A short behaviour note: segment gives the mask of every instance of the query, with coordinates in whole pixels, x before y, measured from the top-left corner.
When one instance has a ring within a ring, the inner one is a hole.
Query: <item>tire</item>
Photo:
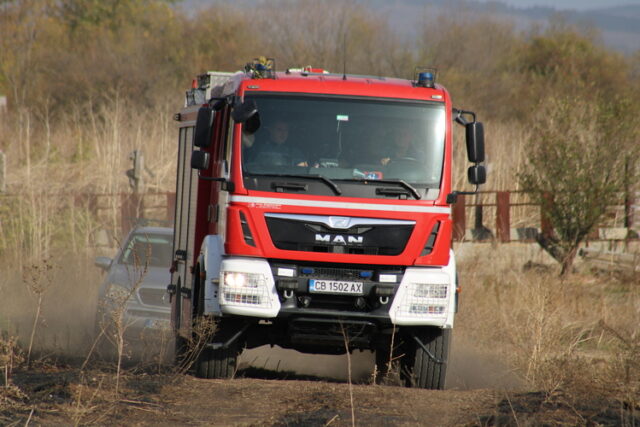
[[[237,364],[237,355],[238,357],[237,345],[233,344],[225,349],[213,349],[205,347],[201,351],[195,363],[195,368],[196,376],[200,378],[211,379],[224,379],[231,378],[235,375]]]
[[[377,374],[375,380],[376,384],[383,384],[389,373],[390,369],[390,364],[391,360],[389,356],[390,356],[390,352],[389,348],[379,347],[375,351],[375,360],[376,372]]]
[[[194,351],[199,351],[196,359],[194,363],[195,375],[200,378],[211,379],[221,379],[232,378],[235,374],[237,366],[238,348],[238,342],[234,341],[228,348],[220,349],[212,349],[205,346],[199,349],[194,349]],[[195,283],[195,301],[198,302],[194,305],[192,315],[196,322],[194,322],[194,342],[202,341],[197,338],[196,328],[197,320],[203,321],[206,318],[203,316],[204,306],[204,289],[200,282],[200,264],[195,271],[196,282]],[[206,340],[210,342],[222,341],[226,341],[227,333],[233,330],[232,328],[226,328],[219,325],[220,329],[211,334]]]
[[[447,329],[430,328],[428,329],[414,329],[413,332],[418,339],[422,342],[432,357],[417,343],[410,333],[406,338],[406,352],[402,362],[401,376],[407,387],[411,387],[429,389],[444,389],[447,365],[451,336],[451,329]]]

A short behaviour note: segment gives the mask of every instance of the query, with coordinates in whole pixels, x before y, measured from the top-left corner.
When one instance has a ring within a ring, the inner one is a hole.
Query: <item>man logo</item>
[[[319,243],[328,243],[334,245],[359,245],[363,244],[363,236],[359,236],[347,235],[346,238],[342,235],[320,234],[315,234],[315,241]]]

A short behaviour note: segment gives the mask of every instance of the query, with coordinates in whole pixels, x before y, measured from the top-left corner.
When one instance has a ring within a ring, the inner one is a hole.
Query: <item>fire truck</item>
[[[469,182],[476,187],[485,182],[483,127],[473,112],[455,109],[446,89],[437,83],[435,69],[416,69],[414,80],[333,73],[312,67],[277,71],[271,59],[259,58],[237,73],[209,72],[199,76],[186,94],[185,107],[174,117],[179,127],[175,225],[171,284],[167,288],[171,298],[177,357],[182,357],[195,338],[196,326],[206,321],[213,325],[192,366],[197,376],[208,378],[232,378],[239,354],[245,349],[269,345],[315,354],[341,354],[357,350],[374,352],[379,372],[386,373],[391,361],[399,361],[401,379],[410,387],[443,389],[459,289],[452,243],[451,205],[462,192],[452,190],[453,123],[461,124],[465,129]]]

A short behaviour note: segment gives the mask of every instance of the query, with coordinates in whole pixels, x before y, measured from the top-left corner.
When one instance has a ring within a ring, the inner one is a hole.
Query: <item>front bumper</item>
[[[167,291],[156,287],[148,287],[142,286],[133,293],[125,287],[119,284],[112,283],[107,286],[104,296],[100,299],[98,306],[97,327],[111,327],[120,324],[127,334],[132,334],[143,330],[154,331],[161,331],[170,330],[170,307],[163,293]]]
[[[219,278],[214,278],[220,285],[220,308],[223,315],[234,315],[254,317],[265,319],[296,319],[302,317],[312,319],[370,321],[382,327],[389,325],[423,325],[452,328],[455,311],[455,261],[452,255],[450,265],[443,267],[415,267],[377,266],[294,263],[271,260],[235,257],[223,259]],[[362,285],[362,292],[356,295],[311,293],[308,282],[312,279],[359,281]],[[247,275],[240,286],[235,278],[238,273]]]

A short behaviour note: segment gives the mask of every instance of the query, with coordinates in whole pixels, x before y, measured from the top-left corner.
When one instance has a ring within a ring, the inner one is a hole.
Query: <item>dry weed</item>
[[[52,274],[53,266],[50,259],[45,258],[41,262],[32,264],[26,267],[23,273],[23,281],[31,294],[36,300],[36,311],[34,317],[26,358],[27,366],[31,366],[31,356],[37,327],[40,320],[43,303],[44,295],[48,289],[52,286]]]
[[[355,418],[355,410],[353,393],[352,374],[351,357],[351,353],[349,347],[349,340],[348,335],[344,328],[344,324],[340,323],[340,326],[343,338],[343,341],[345,348],[347,360],[347,378],[349,394],[349,399],[351,414],[351,424],[355,427],[356,423]]]
[[[2,371],[3,387],[11,387],[11,377],[13,370],[23,362],[24,358],[17,345],[17,337],[2,335],[0,335],[0,368]]]
[[[491,272],[474,265],[474,270],[462,270],[464,289],[458,329],[501,354],[528,383],[534,389],[543,391],[548,401],[561,402],[566,408],[573,408],[578,420],[581,405],[588,401],[605,406],[612,401],[618,401],[621,409],[621,424],[629,413],[637,412],[640,393],[640,333],[637,327],[640,322],[640,302],[638,285],[632,281],[617,281],[615,276],[600,277],[589,274],[578,274],[569,281],[561,281],[554,273],[508,270]]]
[[[175,338],[181,342],[176,345],[176,359],[175,374],[183,374],[190,370],[193,364],[197,360],[205,345],[209,342],[215,331],[216,326],[213,318],[204,316],[198,317],[194,323],[191,336],[189,340],[185,340],[182,338]]]

